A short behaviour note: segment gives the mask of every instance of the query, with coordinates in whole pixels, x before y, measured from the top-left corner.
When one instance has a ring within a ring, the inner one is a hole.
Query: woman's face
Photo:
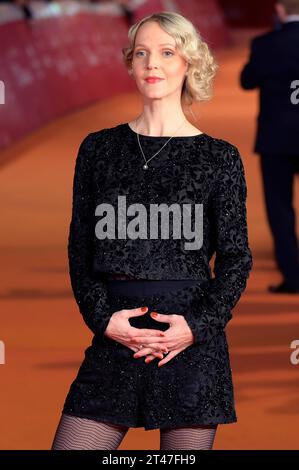
[[[153,99],[159,99],[171,95],[181,97],[181,91],[182,87],[188,67],[188,63],[179,53],[176,47],[175,39],[161,28],[157,22],[149,21],[141,26],[136,35],[132,61],[132,71],[136,81],[137,86],[144,98]],[[146,77],[155,76],[162,79],[153,83],[146,81]]]

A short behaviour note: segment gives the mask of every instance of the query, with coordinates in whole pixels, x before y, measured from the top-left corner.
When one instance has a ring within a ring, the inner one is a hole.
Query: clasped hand
[[[155,329],[137,328],[133,327],[129,322],[129,318],[135,317],[143,315],[148,311],[148,307],[141,307],[133,309],[124,309],[113,313],[104,334],[110,338],[128,347],[135,352],[134,358],[146,356],[145,362],[149,362],[156,357],[163,359],[157,364],[160,366],[168,362],[174,357],[194,342],[193,334],[188,324],[182,315],[174,314],[162,314],[151,311],[151,317],[157,321],[163,323],[169,323],[170,327],[165,331]],[[168,354],[163,358],[163,352]],[[138,345],[144,346],[140,350]]]

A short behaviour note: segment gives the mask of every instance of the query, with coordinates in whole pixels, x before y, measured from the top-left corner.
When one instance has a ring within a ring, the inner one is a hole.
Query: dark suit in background
[[[258,116],[257,133],[254,147],[254,151],[260,154],[260,159],[267,215],[273,237],[276,261],[286,283],[295,289],[299,289],[299,253],[295,222],[295,214],[293,206],[293,195],[294,177],[299,171],[299,104],[292,103],[291,96],[299,98],[299,92],[291,88],[291,84],[299,80],[299,21],[290,21],[282,24],[280,28],[257,37],[252,40],[249,61],[242,70],[240,78],[241,85],[245,90],[260,88],[259,101],[260,111]]]

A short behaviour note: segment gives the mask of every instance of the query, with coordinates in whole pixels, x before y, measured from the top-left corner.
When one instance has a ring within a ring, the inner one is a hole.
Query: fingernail
[[[141,311],[143,312],[147,311],[148,307],[144,306],[145,307],[141,307]]]
[[[158,315],[158,313],[154,312],[153,312],[150,314],[154,317],[157,317]]]

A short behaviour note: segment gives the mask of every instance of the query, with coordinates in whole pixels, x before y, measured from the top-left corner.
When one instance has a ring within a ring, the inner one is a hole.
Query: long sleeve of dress
[[[111,316],[107,299],[107,287],[105,282],[92,276],[92,242],[95,223],[92,187],[92,160],[95,149],[95,140],[91,133],[84,138],[80,146],[76,160],[73,184],[72,218],[70,223],[68,243],[69,272],[74,296],[84,320],[93,333],[99,337],[103,336]]]
[[[248,239],[246,215],[246,204],[247,190],[243,164],[238,149],[232,145],[228,149],[228,159],[221,167],[220,175],[217,179],[211,194],[211,215],[213,230],[216,242],[216,255],[214,267],[214,273],[215,277],[210,280],[210,284],[205,292],[195,300],[196,310],[198,305],[198,314],[187,312],[185,318],[193,333],[195,343],[202,343],[210,340],[219,330],[224,328],[232,316],[231,310],[236,304],[246,286],[248,276],[252,266],[252,255],[248,243]]]

